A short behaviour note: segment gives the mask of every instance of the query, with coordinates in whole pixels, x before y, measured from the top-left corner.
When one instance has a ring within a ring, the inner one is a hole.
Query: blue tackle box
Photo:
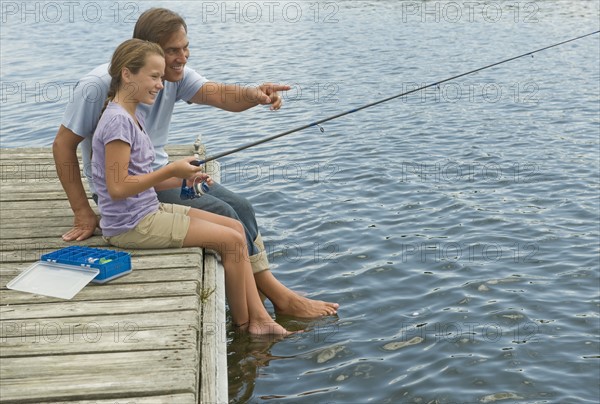
[[[132,271],[130,254],[126,252],[81,246],[70,246],[41,256],[40,260],[53,263],[70,265],[88,268],[94,268],[100,271],[91,281],[93,283],[104,283],[129,273]]]

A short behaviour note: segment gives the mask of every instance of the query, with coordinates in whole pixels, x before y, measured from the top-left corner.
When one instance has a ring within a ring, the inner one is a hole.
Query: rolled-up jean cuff
[[[250,259],[252,269],[254,274],[257,274],[264,271],[269,269],[269,265],[267,253],[266,254],[264,243],[261,236],[260,231],[254,241],[255,246],[258,248],[259,252],[258,254],[253,255],[249,257]]]
[[[257,274],[266,270],[269,270],[269,265],[266,251],[263,250],[256,254],[249,257],[253,273],[253,274]]]

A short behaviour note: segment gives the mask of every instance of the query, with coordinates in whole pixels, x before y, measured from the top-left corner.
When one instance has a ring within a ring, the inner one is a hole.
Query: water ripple
[[[313,298],[340,302],[339,316],[311,321],[276,316],[282,323],[308,331],[275,344],[235,337],[229,343],[229,381],[231,402],[453,403],[458,402],[597,402],[599,371],[599,226],[599,41],[597,35],[495,67],[352,114],[310,128],[222,159],[224,184],[253,202],[274,273],[285,285]],[[257,107],[239,114],[178,104],[171,128],[172,142],[189,145],[202,133],[210,154],[217,153],[539,47],[598,29],[599,2],[471,2],[473,14],[465,9],[456,22],[449,13],[468,2],[402,2],[380,1],[271,3],[273,21],[205,15],[195,2],[172,3],[188,20],[191,56],[189,64],[210,79],[247,84],[277,80],[292,85],[279,112]],[[106,62],[119,39],[131,36],[131,22],[51,24],[7,18],[2,27],[1,146],[51,146],[73,82],[98,64]],[[283,8],[302,7],[302,18],[293,22],[281,18]],[[260,2],[227,2],[230,11],[265,6]],[[82,50],[81,43],[94,43],[93,52]],[[501,7],[502,16],[483,15]],[[67,41],[48,41],[53,36]]]

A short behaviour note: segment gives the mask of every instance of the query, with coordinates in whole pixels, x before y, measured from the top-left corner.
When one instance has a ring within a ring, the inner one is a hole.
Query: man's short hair
[[[141,14],[135,26],[133,34],[133,38],[135,38],[157,43],[163,45],[173,33],[178,31],[182,26],[187,33],[187,26],[183,18],[178,14],[170,10],[163,8],[151,8]]]

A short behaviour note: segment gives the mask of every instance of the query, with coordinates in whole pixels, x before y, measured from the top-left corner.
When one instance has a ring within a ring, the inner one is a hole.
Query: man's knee
[[[203,210],[223,216],[229,217],[234,219],[239,220],[239,217],[235,210],[229,205],[226,203],[221,201],[221,203],[213,203],[209,205],[198,203],[192,203],[192,207]]]
[[[237,212],[240,217],[244,218],[251,217],[255,217],[255,212],[252,205],[249,200],[242,196],[236,195],[236,198],[230,201],[229,201],[234,210]]]
[[[204,195],[198,198],[183,200],[179,197],[179,191],[175,189],[172,190],[158,191],[157,193],[159,201],[165,203],[170,203],[188,206],[209,212],[239,220],[239,217],[234,208],[226,202],[216,197],[209,195]]]

